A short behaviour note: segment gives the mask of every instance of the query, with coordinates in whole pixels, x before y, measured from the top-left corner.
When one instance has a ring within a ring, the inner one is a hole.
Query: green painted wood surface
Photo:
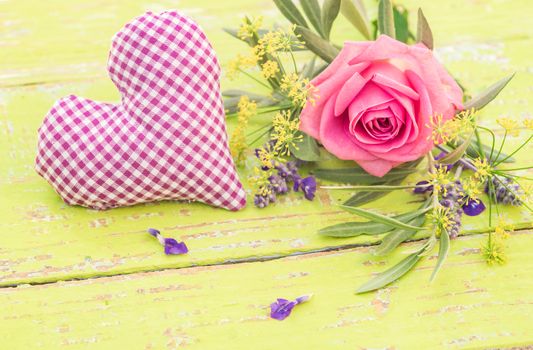
[[[337,252],[310,254],[261,263],[232,264],[109,277],[36,286],[0,289],[0,339],[6,339],[13,349],[82,349],[89,348],[112,349],[421,349],[507,348],[533,344],[531,319],[533,312],[533,282],[530,277],[533,262],[529,248],[533,243],[533,231],[521,231],[505,241],[510,254],[508,265],[488,268],[478,251],[485,235],[462,237],[454,242],[447,262],[436,281],[428,283],[436,256],[424,261],[407,278],[376,293],[354,296],[354,289],[387,263],[401,259],[419,243],[408,244],[388,259],[370,259],[368,247]],[[293,298],[306,293],[315,293],[310,301],[295,308],[289,318],[281,322],[268,318],[268,304],[280,296]]]
[[[119,95],[106,75],[105,66],[111,37],[125,22],[144,11],[178,7],[203,25],[223,64],[246,47],[220,30],[225,26],[235,27],[244,13],[264,15],[267,23],[281,22],[281,17],[269,0],[237,0],[229,2],[204,0],[164,0],[70,1],[0,0],[0,241],[0,303],[4,310],[0,323],[0,340],[8,336],[15,348],[85,347],[95,343],[109,349],[130,341],[133,348],[175,348],[183,344],[214,348],[222,340],[236,339],[237,347],[247,348],[247,337],[254,336],[263,341],[258,348],[271,348],[286,341],[296,349],[299,341],[312,339],[319,349],[352,345],[362,348],[414,348],[419,340],[426,347],[483,347],[533,343],[533,330],[525,320],[531,316],[529,249],[533,248],[530,231],[518,233],[509,242],[510,263],[506,267],[486,268],[480,260],[478,249],[488,228],[486,216],[465,219],[465,234],[476,234],[451,243],[455,253],[433,285],[426,284],[434,258],[420,266],[420,270],[383,292],[361,297],[352,294],[353,289],[375,271],[383,269],[400,256],[374,262],[365,247],[336,253],[317,253],[264,263],[258,261],[284,256],[375,244],[380,238],[361,237],[338,240],[318,237],[316,229],[353,217],[334,206],[350,193],[321,191],[313,203],[292,195],[264,211],[249,207],[236,214],[199,204],[157,203],[101,212],[65,206],[53,191],[33,170],[37,129],[54,100],[72,93],[102,101],[118,101]],[[437,53],[453,73],[474,93],[511,72],[518,72],[509,86],[483,113],[483,124],[494,127],[497,116],[532,117],[533,65],[533,31],[528,14],[533,11],[533,3],[528,0],[452,0],[444,2],[404,0],[414,21],[417,6],[422,6],[434,32]],[[309,291],[317,295],[313,304],[305,305],[289,326],[267,320],[265,306],[282,291],[290,298]],[[156,226],[168,236],[186,240],[192,252],[185,256],[166,257],[145,230]],[[415,206],[412,195],[408,191],[392,194],[371,205],[380,211],[396,213]],[[524,209],[509,208],[504,213],[519,228],[533,228],[531,213]],[[340,43],[345,39],[359,39],[347,22],[340,20],[331,35]],[[223,87],[259,90],[251,81],[243,79],[231,82],[223,79]],[[531,146],[518,155],[517,166],[531,164]],[[254,263],[203,268],[190,266],[219,264],[246,260]],[[78,282],[56,281],[112,276]],[[381,298],[390,303],[381,316]],[[255,118],[254,125],[262,125],[266,119]],[[33,283],[48,283],[43,286],[21,287]],[[244,179],[249,168],[238,169]],[[507,151],[518,143],[511,138]],[[310,271],[309,275],[299,276],[299,271]],[[144,273],[165,268],[170,271]],[[390,334],[390,342],[381,335]]]

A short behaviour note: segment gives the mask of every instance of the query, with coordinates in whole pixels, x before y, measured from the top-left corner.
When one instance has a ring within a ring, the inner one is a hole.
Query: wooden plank
[[[230,213],[197,204],[162,203],[98,212],[65,206],[52,190],[33,170],[36,131],[44,115],[55,99],[73,93],[99,100],[116,101],[118,96],[110,81],[103,77],[109,37],[128,18],[150,6],[139,0],[126,7],[123,2],[76,2],[58,1],[53,17],[31,16],[49,5],[39,2],[0,2],[4,23],[0,37],[8,38],[0,65],[3,85],[19,85],[0,92],[0,214],[0,228],[4,234],[0,238],[0,285],[68,279],[156,269],[218,263],[231,260],[265,256],[277,256],[350,244],[369,244],[379,239],[366,237],[338,240],[319,237],[315,233],[318,228],[352,218],[337,209],[334,204],[347,197],[348,193],[320,191],[317,201],[310,203],[297,196],[287,196],[278,204],[265,210],[258,210],[250,206],[242,212]],[[477,24],[471,22],[473,49],[463,43],[464,32],[453,26],[460,21],[443,20],[445,11],[451,11],[458,2],[450,2],[445,5],[427,4],[427,17],[436,20],[437,43],[447,43],[438,51],[456,75],[476,92],[514,69],[520,72],[513,82],[483,114],[484,122],[492,126],[496,117],[509,114],[519,117],[529,116],[532,74],[528,59],[523,54],[533,43],[530,37],[515,37],[520,20],[501,28],[487,26],[482,33]],[[243,46],[219,30],[222,25],[237,25],[234,12],[219,3],[185,1],[181,6],[205,26],[224,62]],[[179,257],[165,257],[154,241],[144,232],[149,227],[162,229],[165,235],[186,240],[192,253]],[[408,191],[399,191],[371,205],[379,211],[395,213],[415,206]],[[520,227],[531,227],[531,213],[524,209],[511,208],[505,214]],[[101,71],[89,73],[97,78],[58,83],[57,80],[74,80],[86,77],[84,71],[73,70],[69,62],[94,63]],[[499,3],[494,5],[499,12],[490,17],[483,6],[471,5],[489,17],[490,23],[496,24],[515,13]],[[487,230],[486,217],[465,218],[465,232],[478,232]],[[267,14],[272,21],[271,4],[243,2],[242,11]],[[341,38],[352,30],[341,22],[334,35]],[[530,148],[519,154],[519,165],[526,165]],[[31,72],[31,79],[13,73],[12,69]],[[95,16],[96,10],[111,10],[112,15]],[[74,18],[81,11],[80,20],[58,21],[62,17]],[[33,42],[23,34],[25,29],[35,34]],[[86,43],[74,50],[70,45],[75,42]],[[225,85],[234,87],[245,82],[241,80]],[[508,150],[517,144],[517,139],[511,139]],[[42,79],[53,83],[32,85]],[[217,12],[221,13],[215,24],[211,21]],[[250,170],[240,168],[243,179]],[[67,53],[72,53],[65,62],[61,58]],[[405,2],[414,9],[417,2]],[[255,119],[256,125],[261,125],[265,120]],[[61,47],[57,41],[60,36],[64,40]],[[514,0],[516,8],[524,3]],[[38,72],[51,72],[51,77]],[[531,33],[528,26],[523,33]],[[161,3],[162,8],[172,4]]]
[[[533,281],[530,277],[533,261],[530,257],[533,244],[533,231],[521,231],[512,235],[505,243],[509,258],[505,266],[488,267],[480,255],[480,246],[487,240],[485,235],[463,237],[453,242],[449,257],[438,277],[431,285],[428,280],[437,256],[431,256],[418,265],[415,271],[402,280],[378,292],[355,296],[355,288],[385,266],[401,259],[419,243],[406,244],[389,259],[372,258],[367,247],[330,253],[311,254],[260,263],[250,263],[172,270],[14,288],[0,288],[0,337],[4,346],[17,349],[52,348],[82,349],[89,346],[101,349],[129,348],[134,349],[171,349],[184,347],[192,349],[297,349],[304,348],[323,349],[351,348],[357,349],[504,348],[533,345],[531,318],[533,310]],[[297,307],[289,318],[281,322],[268,318],[268,305],[278,297],[292,298],[309,293],[315,294],[312,300]]]

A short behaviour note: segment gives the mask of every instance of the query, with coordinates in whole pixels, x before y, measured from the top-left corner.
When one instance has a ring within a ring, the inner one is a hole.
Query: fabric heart
[[[219,84],[220,68],[214,51],[205,35],[195,22],[175,11],[158,14],[147,13],[135,19],[114,36],[108,62],[108,73],[122,96],[120,104],[101,103],[71,95],[56,102],[40,127],[36,165],[36,171],[51,184],[67,204],[103,209],[161,200],[185,200],[198,201],[232,210],[238,210],[246,204],[246,195],[239,180],[228,147],[224,113]]]

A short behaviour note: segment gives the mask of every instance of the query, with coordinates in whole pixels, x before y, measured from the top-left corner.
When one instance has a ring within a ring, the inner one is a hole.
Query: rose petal
[[[340,90],[337,96],[334,110],[335,116],[341,115],[365,85],[368,82],[357,71],[346,81]]]
[[[345,160],[372,160],[376,158],[354,143],[353,138],[348,129],[348,121],[349,123],[348,113],[344,113],[342,116],[336,117],[333,114],[335,99],[333,98],[326,103],[322,114],[320,128],[320,139],[325,148],[340,159]]]

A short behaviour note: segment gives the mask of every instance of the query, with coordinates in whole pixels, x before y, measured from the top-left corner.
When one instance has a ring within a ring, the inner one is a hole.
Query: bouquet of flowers
[[[224,91],[227,118],[237,118],[237,125],[229,144],[237,164],[243,164],[249,155],[257,159],[249,182],[255,187],[255,206],[262,208],[276,201],[276,197],[291,190],[302,191],[307,199],[312,200],[317,186],[315,177],[324,182],[324,188],[356,191],[340,208],[367,220],[342,223],[320,229],[319,234],[331,237],[349,237],[361,235],[384,235],[374,254],[387,254],[419,232],[426,231],[428,236],[417,249],[396,265],[378,275],[356,291],[362,293],[381,288],[404,275],[438,244],[439,248],[433,279],[446,258],[451,240],[460,234],[462,215],[475,216],[487,209],[491,232],[483,249],[488,263],[501,263],[505,260],[501,242],[513,228],[499,213],[499,205],[528,206],[529,190],[522,184],[531,179],[518,172],[532,167],[509,167],[514,155],[531,141],[531,133],[512,153],[504,154],[502,150],[508,136],[519,136],[519,122],[509,118],[497,119],[504,132],[503,140],[497,142],[494,131],[479,124],[480,111],[509,83],[513,76],[505,77],[475,97],[471,97],[434,56],[432,31],[423,13],[419,8],[416,35],[410,31],[407,11],[388,0],[379,0],[376,20],[370,21],[361,0],[304,0],[297,6],[292,0],[274,0],[275,5],[291,24],[288,28],[263,29],[261,18],[245,18],[238,30],[226,30],[250,46],[250,55],[240,55],[228,65],[228,77],[245,74],[270,91],[267,96],[238,90]],[[394,216],[360,208],[394,190],[412,189],[413,199],[420,202],[419,209]],[[331,28],[339,14],[343,15],[367,41],[346,42],[341,47],[330,39]],[[258,114],[272,115],[271,119],[259,129],[248,131],[249,119]],[[320,168],[320,161],[332,158],[345,161],[344,166],[338,169]],[[295,58],[295,52],[303,50],[313,53],[313,57],[302,67]],[[407,176],[420,171],[421,166],[426,170],[417,183],[404,183]],[[299,171],[302,164],[314,174],[303,178]],[[523,121],[526,130],[532,130],[533,120]],[[493,209],[498,213],[498,221],[493,224]],[[255,143],[266,138],[266,142],[255,149]],[[488,198],[484,203],[481,198],[484,192]]]

